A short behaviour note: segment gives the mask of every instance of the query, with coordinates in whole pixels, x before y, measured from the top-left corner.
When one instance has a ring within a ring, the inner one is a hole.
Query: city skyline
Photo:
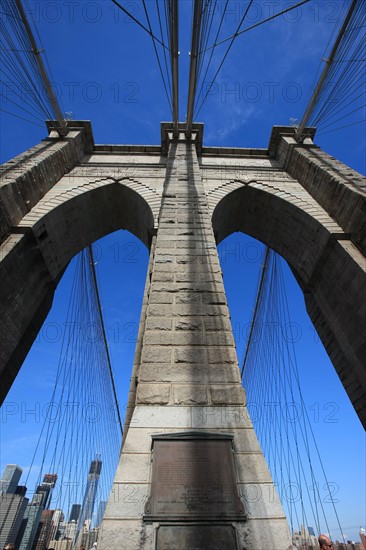
[[[98,528],[102,520],[106,502],[100,500],[97,511],[95,508],[98,480],[101,468],[102,462],[97,459],[91,463],[87,480],[83,504],[72,504],[68,512],[58,508],[51,508],[53,490],[57,480],[57,474],[45,474],[42,483],[36,489],[31,499],[25,498],[27,488],[23,485],[18,485],[23,471],[17,464],[7,464],[0,480],[1,485],[0,496],[1,519],[0,524],[0,541],[2,548],[8,543],[15,543],[17,549],[26,549],[33,547],[37,550],[46,550],[52,540],[72,540],[72,546],[85,544],[86,533],[91,532]]]
[[[42,527],[38,528],[34,544],[36,550],[45,550],[51,542],[54,546],[57,541],[67,540],[71,540],[73,545],[77,545],[78,539],[81,545],[85,539],[85,530],[83,539],[79,532],[78,524],[80,520],[81,504],[72,504],[68,516],[62,509],[48,509],[46,506],[42,512],[39,525]],[[293,543],[300,544],[306,541],[307,544],[317,547],[318,542],[318,538],[312,526],[308,526],[300,525],[298,531],[294,531],[293,536]],[[8,464],[5,469],[0,481],[1,482],[10,480],[13,484],[16,480],[19,481],[23,470],[16,464]],[[0,528],[0,539],[3,545],[14,540],[11,535],[6,537],[4,531],[4,526],[9,523],[9,519],[4,517],[4,510],[2,510],[2,516],[3,522]],[[101,523],[106,505],[106,501],[100,501],[97,512],[95,513],[96,519],[93,529],[98,529]],[[347,543],[353,543],[360,544],[364,542],[366,530],[361,526],[359,528],[359,539],[349,540],[348,538]],[[15,489],[11,483],[7,490],[2,483],[0,492],[2,500],[5,492],[15,495]],[[25,506],[21,507],[17,505],[12,522],[16,520],[16,515],[23,517],[25,510]],[[92,462],[88,476],[88,483],[91,479],[91,476],[97,473],[98,466],[94,467]],[[46,474],[45,478],[50,481],[55,479],[55,474]],[[94,496],[92,499],[92,506],[87,505],[89,512],[94,506]],[[85,527],[87,531],[91,529],[91,520]],[[87,484],[84,501],[85,501],[87,493],[91,492]],[[333,543],[342,542],[334,539]],[[14,528],[9,530],[14,534]],[[21,544],[18,538],[16,544]],[[0,504],[3,506],[3,499]],[[20,524],[19,517],[17,522]],[[19,530],[20,525],[16,526]]]

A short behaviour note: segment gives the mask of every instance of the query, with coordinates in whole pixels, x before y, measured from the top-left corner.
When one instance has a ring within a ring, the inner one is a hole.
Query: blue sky
[[[160,122],[171,118],[149,36],[107,0],[99,2],[45,2],[28,2],[37,24],[52,70],[52,78],[64,111],[74,118],[91,120],[96,143],[133,143],[158,144],[160,139]],[[300,119],[309,96],[319,62],[345,4],[340,0],[329,2],[311,2],[292,12],[238,37],[197,119],[205,123],[204,143],[208,145],[266,147],[273,124],[289,124],[290,118]],[[304,393],[314,429],[321,440],[328,477],[339,485],[338,511],[344,531],[349,538],[357,538],[358,527],[365,526],[365,447],[364,432],[304,310],[303,298],[289,270],[286,274],[292,319],[300,328],[301,336],[295,345],[304,387]],[[120,403],[125,404],[148,257],[145,246],[125,231],[107,237],[96,246],[98,272]],[[58,287],[53,308],[8,397],[8,402],[19,404],[16,414],[2,416],[1,468],[9,462],[18,462],[24,469],[29,465],[40,424],[36,416],[25,412],[48,401],[46,390],[52,387],[59,350],[59,338],[52,331],[56,323],[62,329],[71,275],[68,270]],[[240,361],[243,357],[244,343],[243,331],[250,320],[262,249],[252,238],[234,234],[220,246],[220,255]],[[352,167],[364,173],[365,132],[363,123],[322,136],[320,128],[315,141],[327,151]],[[6,160],[37,143],[46,136],[45,129],[1,112],[1,161]],[[191,1],[183,0],[180,4],[180,121],[185,118],[189,57]],[[223,26],[222,37],[232,35],[247,2],[231,1]],[[249,19],[251,25],[290,3],[258,1],[253,4]],[[139,19],[145,23],[141,2],[122,3]],[[212,70],[208,74],[204,89],[212,77],[224,51],[223,45],[214,53]],[[336,422],[329,422],[325,406],[329,401],[337,404]],[[218,1],[215,19],[217,25],[224,3]],[[2,106],[8,108],[7,91],[3,89]],[[324,386],[328,394],[324,400]]]

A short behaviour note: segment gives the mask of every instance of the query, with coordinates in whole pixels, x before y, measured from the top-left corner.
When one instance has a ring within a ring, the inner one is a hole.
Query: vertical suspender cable
[[[307,123],[320,94],[325,80],[331,67],[340,43],[357,3],[360,0],[353,0],[331,51],[329,57],[325,62],[325,66],[320,77],[301,122],[295,134],[295,139],[300,142],[304,139],[304,130]]]
[[[35,56],[41,75],[45,85],[48,96],[57,118],[59,126],[56,129],[60,136],[65,136],[68,132],[67,126],[62,114],[56,97],[49,79],[42,59],[31,28],[22,5],[21,0],[15,0],[19,13],[32,46],[32,51]]]
[[[249,351],[252,337],[255,326],[256,319],[263,288],[266,271],[267,271],[270,248],[267,246],[265,250],[264,262],[261,274],[257,295],[251,324],[250,331],[248,338],[244,357],[242,367],[241,374],[241,378],[243,378],[244,371]]]
[[[121,417],[118,402],[114,379],[108,345],[106,335],[104,323],[101,306],[100,298],[98,288],[95,268],[93,250],[91,244],[88,248],[90,253],[92,272],[96,295],[99,314],[100,318],[102,333],[103,340],[106,352],[107,358],[111,381],[115,403],[119,426],[123,436],[123,429]]]
[[[178,0],[171,0],[171,34],[172,38],[171,49],[172,81],[172,101],[173,123],[173,135],[176,139],[178,136],[179,107],[178,96],[178,58],[179,54],[178,47]]]
[[[188,94],[187,114],[186,125],[186,136],[188,139],[191,137],[193,117],[194,106],[196,90],[197,80],[198,54],[199,54],[198,49],[200,41],[202,10],[202,0],[195,0],[194,5],[194,11],[192,29],[192,40],[190,56],[190,64],[189,87]]]

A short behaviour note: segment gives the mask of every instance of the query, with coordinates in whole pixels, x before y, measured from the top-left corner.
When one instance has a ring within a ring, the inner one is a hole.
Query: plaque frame
[[[145,504],[143,521],[156,522],[219,522],[247,521],[243,502],[239,496],[237,488],[237,479],[233,454],[233,434],[188,431],[163,434],[155,434],[151,436],[152,467],[150,485],[150,494]],[[194,475],[189,468],[185,468],[186,464],[190,464],[189,460],[193,463],[198,460],[198,471],[204,478],[201,485],[193,479]],[[188,452],[188,461],[183,460],[181,467],[177,466],[177,478],[174,474],[174,457],[180,457],[177,450]],[[202,449],[203,445],[198,444],[196,449],[193,442],[200,442],[207,443],[207,451],[211,451],[211,457],[204,461]],[[217,473],[220,478],[220,471],[224,479],[212,480],[216,473],[215,469],[218,465],[219,469]],[[196,486],[207,490],[197,494]],[[169,446],[165,443],[172,443],[171,453],[172,459],[169,455]],[[172,490],[168,497],[166,489],[170,485]],[[181,446],[185,442],[190,443],[190,447]],[[213,452],[217,452],[214,459],[212,459]],[[159,446],[159,441],[165,444]],[[217,455],[217,464],[214,463]],[[167,475],[164,466],[168,469]],[[215,441],[220,443],[215,446]]]
[[[153,544],[154,550],[161,550],[161,546],[159,546],[159,529],[163,528],[181,528],[204,527],[212,528],[232,529],[233,537],[233,543],[230,548],[227,545],[229,541],[225,540],[225,550],[239,550],[239,543],[237,530],[234,523],[230,522],[219,522],[212,524],[212,522],[200,522],[159,522],[155,524],[154,535],[154,539]],[[212,546],[211,545],[210,550],[211,550]]]

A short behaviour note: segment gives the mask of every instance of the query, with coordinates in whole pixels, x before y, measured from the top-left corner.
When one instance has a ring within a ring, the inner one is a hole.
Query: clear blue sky
[[[100,2],[30,2],[47,55],[63,110],[74,118],[91,120],[96,143],[135,143],[158,144],[160,139],[160,122],[171,118],[149,36],[107,0]],[[266,147],[273,124],[288,124],[291,118],[301,119],[318,65],[344,3],[337,0],[333,2],[312,2],[237,39],[210,95],[197,120],[205,122],[205,145]],[[339,514],[346,537],[357,539],[358,528],[365,525],[365,442],[363,430],[305,312],[302,295],[289,271],[286,275],[293,319],[301,328],[301,337],[296,345],[306,402],[310,412],[315,403],[319,404],[319,422],[313,416],[313,427],[321,440],[328,477],[339,485]],[[132,236],[125,232],[108,236],[98,244],[98,269],[106,323],[120,401],[125,403],[131,368],[148,255],[144,246]],[[48,327],[62,326],[71,274],[67,271],[58,288],[53,308],[8,397],[8,402],[20,404],[17,413],[2,419],[1,469],[9,462],[16,462],[26,469],[29,465],[40,424],[34,415],[21,413],[49,401],[46,392],[41,398],[41,389],[51,388],[58,357],[59,339]],[[260,262],[259,246],[250,238],[236,234],[221,244],[220,253],[240,361],[244,350],[243,328],[249,322]],[[318,136],[315,141],[327,151],[361,172],[365,172],[365,126],[360,124],[347,129]],[[39,142],[46,134],[45,129],[1,113],[1,161],[6,160]],[[180,121],[185,117],[189,55],[191,1],[183,0],[180,4],[181,27],[180,34]],[[249,21],[253,24],[279,10],[289,2],[254,2]],[[229,36],[234,32],[246,2],[231,2],[221,36]],[[338,407],[336,423],[327,422],[324,406],[324,387]],[[124,3],[136,17],[145,22],[141,2]],[[215,53],[213,67],[206,80],[210,81],[225,48]],[[218,1],[216,18],[218,22],[224,2]],[[238,251],[236,255],[228,254],[231,249]],[[2,97],[3,107],[10,107]]]

